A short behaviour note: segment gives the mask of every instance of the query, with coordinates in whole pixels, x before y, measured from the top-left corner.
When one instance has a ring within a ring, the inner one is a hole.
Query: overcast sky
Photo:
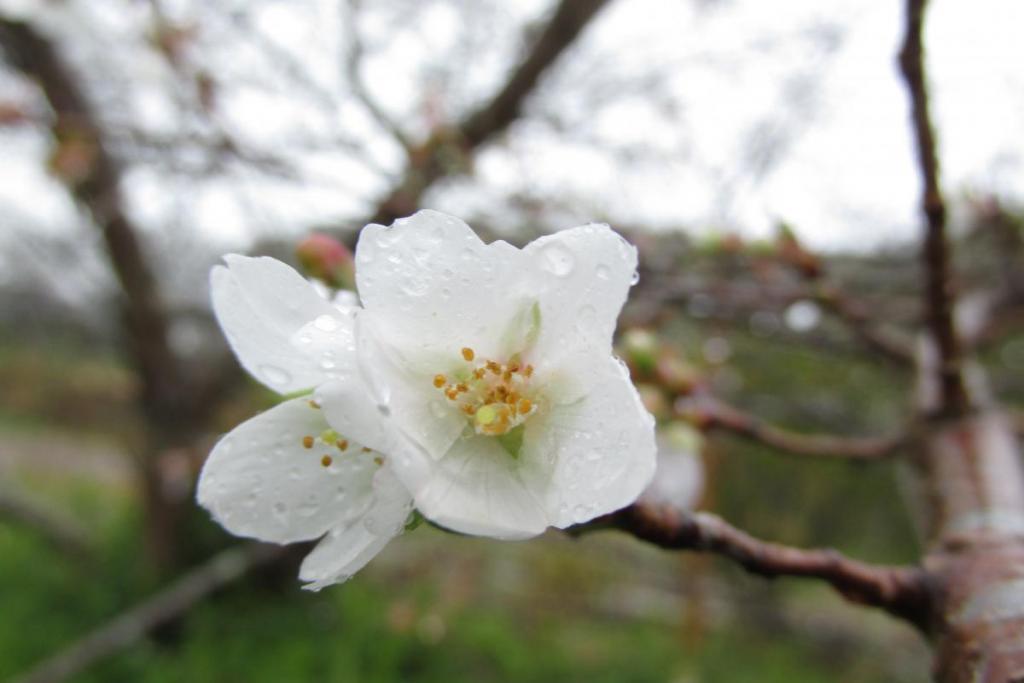
[[[894,63],[902,31],[902,3],[873,0],[700,1],[618,0],[599,18],[530,105],[531,116],[477,159],[478,178],[439,189],[427,198],[432,205],[466,215],[499,213],[510,192],[562,199],[566,221],[581,222],[592,218],[700,232],[729,230],[764,236],[778,219],[790,221],[810,244],[828,248],[864,248],[914,237],[918,183],[913,162],[906,100]],[[953,197],[976,189],[1016,200],[1024,195],[1024,40],[1024,3],[1014,0],[973,3],[933,0],[926,39],[945,185]],[[281,189],[252,183],[247,187],[212,183],[188,196],[187,228],[227,246],[240,245],[260,235],[297,233],[312,223],[359,216],[384,187],[380,180],[333,159],[316,162],[337,185]],[[383,105],[416,131],[423,127],[422,100],[408,97],[427,71],[421,61],[450,49],[460,39],[460,17],[444,4],[424,3],[418,30],[374,54],[368,66],[370,86]],[[58,230],[74,220],[69,201],[44,171],[45,137],[0,132],[0,227],[27,220]],[[283,46],[310,57],[309,68],[329,81],[330,63],[317,59],[315,46],[339,40],[324,18],[336,14],[337,1],[313,0],[297,3],[267,2],[258,22]],[[479,36],[479,63],[448,65],[451,100],[440,107],[455,111],[499,81],[515,47],[494,25],[495,37]],[[663,73],[659,85],[672,114],[651,105],[648,91],[624,92],[596,110],[587,109],[587,92],[576,92],[586,70],[600,67],[600,75]],[[277,135],[295,103],[271,103],[244,93],[231,99],[223,114],[253,137]],[[128,190],[133,207],[143,219],[159,225],[171,210],[166,179],[139,171],[132,176]],[[133,30],[131,13],[117,14],[118,3],[107,0],[43,22],[68,31],[88,12],[92,22],[109,5],[101,31]],[[369,140],[381,165],[398,169],[401,157],[357,116],[350,132]],[[548,2],[496,3],[509,25],[541,15]],[[593,151],[594,138],[626,151],[651,148],[651,157],[625,164],[620,156]],[[138,97],[138,110],[158,123],[170,114],[158,94]],[[41,5],[31,0],[0,0],[0,7],[35,13]],[[203,5],[179,0],[183,17]],[[6,96],[17,96],[10,81],[0,81]],[[578,140],[564,131],[587,132]]]

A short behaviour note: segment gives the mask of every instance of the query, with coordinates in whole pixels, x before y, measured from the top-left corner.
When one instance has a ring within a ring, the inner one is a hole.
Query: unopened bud
[[[341,289],[355,289],[354,262],[350,250],[343,244],[331,236],[320,233],[312,233],[297,245],[296,254],[301,266],[305,273],[320,280],[333,287]]]

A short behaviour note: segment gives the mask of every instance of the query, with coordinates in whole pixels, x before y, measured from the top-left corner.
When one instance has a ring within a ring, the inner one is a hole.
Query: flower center
[[[474,351],[467,346],[460,351],[465,364],[449,377],[443,374],[436,375],[433,379],[434,386],[444,394],[447,399],[467,415],[478,434],[497,436],[505,435],[523,423],[537,410],[536,401],[529,389],[529,382],[533,372],[533,365],[523,365],[517,354],[504,363],[488,359],[477,359]]]

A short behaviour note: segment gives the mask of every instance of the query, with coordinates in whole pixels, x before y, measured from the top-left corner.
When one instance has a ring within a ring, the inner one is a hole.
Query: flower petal
[[[637,250],[606,225],[591,224],[563,231],[534,240],[522,250],[528,259],[534,293],[540,305],[542,322],[534,351],[534,357],[550,361],[589,347],[607,355],[611,355],[611,344],[617,318],[625,301],[637,267]]]
[[[331,354],[342,355],[347,345],[338,336],[351,333],[352,319],[319,296],[310,284],[285,264],[266,258],[252,258],[230,255],[225,258],[230,266],[216,266],[211,272],[211,287],[214,310],[231,348],[249,373],[271,389],[280,393],[289,393],[310,388],[337,374],[334,368],[344,366],[344,357],[336,359]]]
[[[243,423],[217,443],[202,469],[197,494],[198,502],[210,511],[215,520],[235,535],[282,543],[314,539],[337,525],[362,514],[372,500],[372,477],[378,467],[371,454],[362,452],[359,443],[350,442],[345,451],[318,438],[328,427],[321,411],[312,407],[306,399],[295,399],[283,403]],[[312,448],[306,448],[308,442],[307,435],[314,441]]]
[[[303,588],[317,591],[329,585],[344,582],[363,567],[384,548],[389,541],[401,533],[411,508],[411,497],[388,467],[379,469],[373,479],[374,499],[364,516],[331,530],[305,559],[300,570],[300,579],[309,583]]]
[[[543,532],[548,524],[543,506],[520,479],[518,462],[492,437],[472,435],[456,440],[448,452],[434,467],[429,478],[413,493],[417,507],[423,515],[438,524],[458,532],[510,540],[528,538]]]
[[[525,299],[517,288],[524,282],[521,273],[525,264],[521,251],[502,241],[486,244],[461,220],[435,211],[423,210],[388,227],[372,224],[362,230],[356,250],[358,292],[365,308],[374,318],[378,330],[393,346],[421,351],[448,352],[454,360],[462,347],[467,346],[484,355],[494,355],[500,351],[494,329],[502,329]]]
[[[538,415],[527,424],[521,454],[523,479],[545,507],[551,524],[561,528],[611,512],[634,502],[653,476],[656,460],[654,420],[644,407],[625,367],[612,357],[597,357],[584,364],[593,378],[587,393],[572,403],[552,405],[546,415]]]

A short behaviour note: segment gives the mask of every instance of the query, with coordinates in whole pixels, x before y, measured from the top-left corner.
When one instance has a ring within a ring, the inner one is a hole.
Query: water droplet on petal
[[[542,260],[542,267],[549,272],[559,277],[566,277],[571,273],[575,265],[575,259],[570,251],[565,247],[556,243],[548,246],[544,249],[541,256]]]
[[[319,329],[326,332],[332,332],[338,329],[340,324],[338,320],[332,316],[327,314],[323,314],[316,318],[314,325]]]
[[[279,367],[271,365],[259,365],[258,372],[265,380],[271,384],[280,386],[288,383],[291,379],[289,373]]]
[[[303,517],[309,517],[313,515],[317,512],[319,506],[318,501],[315,496],[311,496],[300,504],[297,509],[297,512]]]
[[[639,282],[640,276],[638,271],[636,269],[631,276],[630,283],[631,286],[635,285]]]

